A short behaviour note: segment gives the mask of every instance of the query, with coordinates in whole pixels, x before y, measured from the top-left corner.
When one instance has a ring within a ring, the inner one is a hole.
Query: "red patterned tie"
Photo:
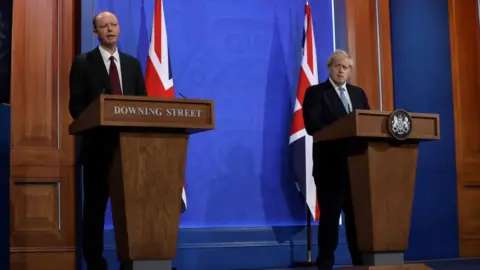
[[[111,56],[110,59],[110,64],[109,73],[110,81],[114,96],[115,95],[122,95],[118,71],[117,67],[115,63],[115,59],[114,56]]]

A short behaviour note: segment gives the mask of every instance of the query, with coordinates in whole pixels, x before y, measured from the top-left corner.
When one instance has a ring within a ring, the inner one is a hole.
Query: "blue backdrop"
[[[11,33],[12,11],[12,0],[2,0],[0,3],[0,211],[3,215],[3,218],[0,218],[0,269],[8,269],[9,257],[9,205],[9,170],[10,132],[10,109],[2,103],[10,103],[10,71],[11,49]]]
[[[9,252],[10,227],[9,222],[9,208],[10,204],[9,187],[10,161],[9,157],[10,147],[10,108],[0,104],[0,212],[4,218],[0,218],[0,269],[8,269],[10,253]]]
[[[450,52],[448,0],[390,0],[391,20],[392,50],[395,107],[406,109],[410,111],[440,114],[441,140],[421,144],[419,151],[416,183],[409,249],[406,255],[408,259],[445,258],[458,256],[458,228],[454,130]]]
[[[289,0],[245,0],[173,1],[165,0],[164,5],[175,90],[188,98],[214,99],[216,112],[216,130],[192,136],[189,148],[186,173],[186,185],[188,209],[181,217],[181,227],[226,227],[305,224],[305,214],[303,201],[289,176],[288,155],[289,132],[300,65],[304,14],[304,2]],[[94,1],[84,0],[83,29],[83,51],[90,50],[96,45],[92,35],[91,19],[94,13],[104,10],[110,10],[117,14],[121,29],[119,49],[137,57],[145,67],[152,23],[154,0],[102,0]],[[324,63],[333,49],[332,1],[312,1],[312,6],[321,80],[326,79],[327,75]],[[106,218],[107,228],[112,226],[110,211]]]
[[[9,103],[10,75],[11,48],[11,35],[12,13],[12,6],[13,0],[2,0],[0,3],[0,103]]]

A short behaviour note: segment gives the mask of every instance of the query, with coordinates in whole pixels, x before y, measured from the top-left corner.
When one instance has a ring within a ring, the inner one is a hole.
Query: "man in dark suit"
[[[363,262],[357,246],[357,241],[347,162],[348,146],[346,142],[320,142],[313,145],[313,174],[317,190],[317,194],[320,211],[318,242],[319,254],[316,262],[320,269],[331,269],[335,263],[334,254],[338,244],[338,232],[340,216],[342,209],[345,215],[346,230],[348,245],[353,265],[359,265]],[[370,109],[367,97],[363,89],[347,83],[353,67],[353,60],[345,51],[337,50],[329,58],[327,63],[329,78],[322,83],[309,87],[306,91],[303,103],[303,115],[306,132],[311,135],[327,126],[356,109]]]
[[[92,51],[77,56],[73,61],[70,73],[70,95],[69,108],[71,116],[75,119],[85,110],[87,106],[101,94],[146,96],[146,91],[141,66],[138,60],[128,55],[118,51],[117,44],[120,29],[118,21],[115,15],[109,12],[101,12],[93,18],[93,31],[99,41],[100,45]],[[107,182],[109,165],[108,161],[112,158],[106,155],[117,142],[114,135],[105,130],[95,130],[81,135],[80,153],[76,161],[83,165],[83,192],[84,197],[82,231],[83,253],[89,270],[107,270],[107,264],[102,254],[104,245],[103,240],[105,211],[109,195]]]

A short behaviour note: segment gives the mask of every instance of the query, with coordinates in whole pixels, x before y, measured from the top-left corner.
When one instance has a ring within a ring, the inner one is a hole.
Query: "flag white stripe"
[[[306,130],[304,129],[301,130],[291,135],[290,136],[289,144],[290,144],[306,136],[307,136]]]
[[[305,162],[306,168],[305,173],[306,173],[305,177],[306,181],[306,201],[309,208],[312,213],[316,213],[317,195],[316,191],[316,187],[314,179],[312,175],[313,167],[313,152],[312,154],[313,148],[313,140],[312,136],[305,134]],[[313,215],[315,219],[315,214],[313,214]]]

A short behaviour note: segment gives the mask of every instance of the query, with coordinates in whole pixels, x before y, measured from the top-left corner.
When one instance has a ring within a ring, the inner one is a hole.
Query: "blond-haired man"
[[[362,261],[360,252],[358,251],[353,208],[350,189],[347,159],[348,145],[344,142],[322,142],[313,144],[313,174],[317,188],[318,203],[321,211],[318,236],[318,243],[319,253],[316,262],[320,269],[332,269],[335,262],[334,252],[338,244],[338,222],[342,209],[345,215],[346,231],[349,250],[354,265],[361,265]],[[353,61],[347,52],[340,50],[335,50],[328,59],[327,63],[329,78],[320,84],[309,87],[306,92],[303,104],[303,114],[306,132],[311,135],[334,122],[340,118],[350,113],[355,109],[370,109],[367,97],[363,89],[347,83],[353,69]]]

